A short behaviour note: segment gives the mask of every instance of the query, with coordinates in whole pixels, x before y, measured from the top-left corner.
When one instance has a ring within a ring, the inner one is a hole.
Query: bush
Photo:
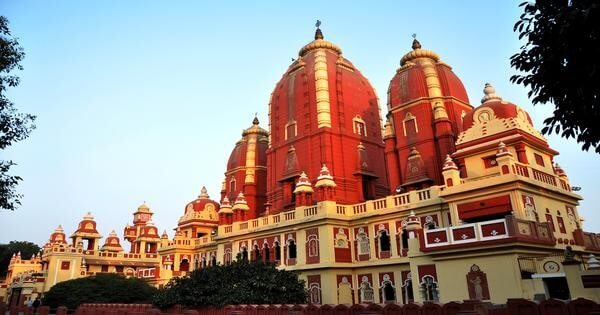
[[[43,304],[55,308],[59,306],[66,306],[70,309],[76,309],[81,303],[150,303],[157,290],[142,280],[134,278],[127,278],[118,274],[107,273],[103,274],[61,282],[53,286],[43,297]]]
[[[187,307],[220,307],[230,304],[292,304],[305,303],[307,296],[303,280],[299,280],[296,273],[284,270],[279,270],[272,264],[260,262],[249,262],[245,260],[239,260],[229,265],[223,266],[214,266],[192,272],[189,277],[176,278],[171,281],[154,296],[153,304],[163,309],[177,304]]]

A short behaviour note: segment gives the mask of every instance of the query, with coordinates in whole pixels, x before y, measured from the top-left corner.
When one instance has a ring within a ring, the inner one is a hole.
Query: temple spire
[[[421,49],[421,45],[419,41],[416,38],[417,34],[415,33],[413,33],[412,36],[413,37],[412,48],[413,50],[420,49]]]
[[[322,21],[318,20],[317,21],[315,25],[316,28],[314,40],[320,39],[324,39],[323,33],[322,32],[320,28],[321,22]]]

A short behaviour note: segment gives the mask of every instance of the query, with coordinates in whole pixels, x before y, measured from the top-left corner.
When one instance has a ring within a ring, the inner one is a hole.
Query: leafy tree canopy
[[[220,307],[231,304],[290,304],[305,303],[307,296],[303,280],[299,280],[296,273],[289,271],[277,269],[273,264],[239,259],[229,265],[219,265],[193,271],[189,277],[176,278],[170,281],[155,297],[153,303],[157,306],[164,309],[177,304],[187,307],[207,307],[211,306]]]
[[[22,259],[29,259],[33,255],[34,255],[41,251],[39,246],[31,242],[25,241],[11,241],[7,244],[0,244],[0,277],[4,277],[7,273],[7,269],[13,254],[20,252]]]
[[[35,116],[18,112],[11,101],[5,95],[7,87],[16,87],[19,83],[19,77],[9,73],[15,69],[22,70],[20,63],[24,56],[23,48],[19,44],[16,38],[10,37],[10,31],[8,25],[8,21],[4,16],[0,16],[0,149],[2,151],[15,142],[25,139],[35,127],[33,123]],[[16,186],[22,179],[21,177],[9,174],[9,168],[16,164],[10,160],[0,160],[0,209],[13,210],[17,208],[21,203],[22,196],[16,192]]]
[[[600,3],[596,0],[538,0],[533,3],[527,2],[521,4],[524,12],[514,26],[514,30],[519,33],[519,38],[527,40],[519,52],[511,57],[511,65],[522,73],[511,77],[511,81],[521,84],[530,89],[529,94],[533,104],[553,103],[555,107],[553,115],[544,121],[543,134],[549,134],[554,132],[566,138],[574,137],[584,150],[594,148],[596,152],[600,153],[600,79]]]
[[[110,273],[102,273],[93,276],[61,282],[53,286],[43,297],[43,305],[47,305],[53,308],[60,306],[66,306],[70,309],[74,309],[83,303],[149,303],[152,297],[155,293],[156,289],[140,279],[134,278],[126,278],[120,274]]]

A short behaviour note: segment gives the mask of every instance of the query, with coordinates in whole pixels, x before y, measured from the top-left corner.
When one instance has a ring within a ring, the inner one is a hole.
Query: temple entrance
[[[548,277],[543,279],[544,284],[546,291],[549,298],[554,298],[564,300],[570,299],[570,293],[567,282],[566,277]]]

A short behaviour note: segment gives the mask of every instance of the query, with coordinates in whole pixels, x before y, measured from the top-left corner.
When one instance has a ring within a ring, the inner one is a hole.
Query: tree
[[[81,303],[149,303],[152,297],[156,293],[156,289],[140,279],[134,278],[127,278],[119,274],[113,273],[101,273],[94,276],[87,277],[61,282],[53,286],[43,297],[43,305],[47,305],[53,308],[60,306],[66,306],[70,309],[76,309]]]
[[[20,252],[22,259],[28,259],[32,256],[40,252],[40,247],[32,242],[24,241],[11,241],[7,244],[0,244],[0,278],[6,276],[9,263],[13,254]]]
[[[511,57],[511,66],[523,73],[511,76],[511,81],[529,87],[529,95],[534,105],[551,103],[555,105],[553,115],[544,121],[543,134],[549,134],[554,132],[566,138],[576,138],[577,142],[582,144],[582,149],[587,151],[591,147],[600,153],[600,114],[600,45],[600,2],[593,0],[538,0],[534,3],[521,3],[524,12],[514,26],[514,30],[519,33],[519,39],[525,39],[526,43],[521,47],[521,51]]]
[[[243,259],[238,260],[226,266],[219,265],[193,271],[189,277],[176,278],[171,280],[155,297],[153,303],[157,306],[164,309],[178,304],[187,307],[206,307],[210,306],[219,307],[231,304],[291,304],[306,303],[307,294],[305,289],[303,280],[299,280],[296,273],[278,269],[272,264],[259,261],[250,261]]]
[[[4,150],[9,146],[16,142],[27,138],[29,134],[35,127],[33,123],[35,116],[18,112],[11,101],[5,95],[7,87],[16,87],[19,83],[19,77],[9,74],[14,69],[22,70],[23,68],[20,63],[24,56],[23,48],[19,44],[16,38],[10,37],[10,31],[8,25],[8,21],[4,16],[0,16],[0,150]],[[0,209],[15,210],[21,203],[22,196],[16,192],[17,183],[23,179],[21,177],[9,174],[10,167],[17,164],[10,160],[0,160]]]

